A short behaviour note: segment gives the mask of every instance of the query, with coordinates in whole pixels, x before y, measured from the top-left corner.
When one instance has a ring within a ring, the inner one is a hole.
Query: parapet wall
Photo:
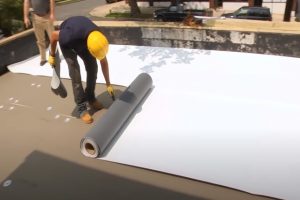
[[[225,20],[221,21],[215,20],[201,27],[189,27],[174,23],[143,22],[111,21],[95,22],[106,36],[111,44],[146,46],[185,48],[214,50],[244,52],[251,53],[268,54],[295,57],[300,57],[300,27],[299,23],[286,22],[279,23],[250,21],[235,21]],[[6,69],[7,65],[24,60],[38,53],[34,35],[32,29],[0,41],[0,55],[1,59],[0,66],[0,72]]]
[[[38,49],[36,43],[35,37],[33,33],[33,30],[31,29],[7,38],[0,40],[0,74],[1,74],[7,71],[7,70],[6,66],[26,59],[31,57],[34,55],[38,54]]]
[[[102,27],[102,30],[112,44],[136,45],[143,46],[170,47],[201,49],[212,50],[231,51],[253,53],[278,55],[285,56],[300,57],[300,40],[299,42],[300,35],[271,33],[259,33],[238,31],[206,30],[201,30],[177,28],[134,28]]]
[[[245,22],[235,21],[227,21],[213,22],[214,24],[201,27],[189,27],[176,24],[168,24],[168,26],[163,26],[158,23],[153,24],[139,23],[138,27],[136,23],[127,22],[123,22],[121,26],[117,26],[113,23],[102,22],[98,24],[103,32],[108,38],[111,44],[135,45],[148,46],[201,49],[212,50],[230,51],[276,55],[296,57],[300,57],[300,25],[293,23],[249,22],[247,19]]]

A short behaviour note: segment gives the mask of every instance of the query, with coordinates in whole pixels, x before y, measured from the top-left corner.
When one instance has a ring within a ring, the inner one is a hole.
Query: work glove
[[[55,67],[55,56],[53,56],[50,54],[49,53],[48,62],[52,67]]]
[[[107,86],[107,91],[112,98],[114,100],[115,100],[115,96],[113,87],[110,85]]]

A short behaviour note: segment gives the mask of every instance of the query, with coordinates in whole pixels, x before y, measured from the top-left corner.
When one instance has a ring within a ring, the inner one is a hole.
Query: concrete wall
[[[35,37],[32,30],[28,30],[5,39],[0,40],[0,74],[1,74],[7,71],[7,70],[6,66],[26,59],[33,56],[34,55],[38,54],[38,50],[35,40],[36,42]]]
[[[252,32],[246,31],[233,31],[219,30],[199,29],[183,28],[135,27],[128,27],[124,28],[118,27],[109,27],[105,26],[100,28],[107,36],[111,44],[137,45],[144,46],[169,47],[175,47],[197,49],[217,50],[242,52],[288,56],[295,57],[300,57],[300,45],[299,34],[283,33]]]
[[[296,57],[300,57],[300,32],[297,28],[289,32],[283,31],[279,32],[273,31],[242,31],[232,27],[230,29],[226,24],[227,30],[217,30],[210,28],[195,28],[179,26],[166,26],[165,24],[155,25],[152,24],[142,25],[137,22],[132,23],[129,25],[124,22],[119,22],[112,26],[113,22],[107,22],[99,25],[102,31],[108,38],[111,44],[146,46],[167,47],[176,47],[196,49],[217,50],[267,54]],[[26,59],[34,55],[38,54],[38,49],[36,44],[34,35],[32,30],[29,30],[0,41],[0,73],[6,71],[6,66]],[[286,25],[290,31],[291,24]],[[270,24],[269,27],[276,27],[274,24]],[[284,26],[279,26],[283,29]]]

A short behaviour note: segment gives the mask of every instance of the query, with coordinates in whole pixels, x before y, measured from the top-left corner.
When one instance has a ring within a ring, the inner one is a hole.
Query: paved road
[[[89,15],[89,12],[93,9],[99,6],[107,4],[105,0],[83,0],[81,1],[64,5],[56,6],[55,11],[56,16],[56,20],[60,21],[72,16],[79,16],[77,15],[87,16],[91,18],[93,17]]]

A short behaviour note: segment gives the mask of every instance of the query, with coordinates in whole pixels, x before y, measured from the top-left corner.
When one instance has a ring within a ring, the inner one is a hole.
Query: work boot
[[[87,102],[83,102],[83,103],[78,104],[78,112],[81,119],[82,120],[86,123],[89,124],[93,122],[93,119],[87,110],[86,103]]]
[[[81,121],[82,120],[87,124],[89,124],[93,122],[93,118],[92,117],[88,112],[89,111],[86,111],[80,114]]]
[[[40,66],[42,66],[46,64],[48,62],[45,60],[41,60],[40,62]]]
[[[89,104],[90,108],[91,108],[95,110],[99,110],[103,109],[103,105],[97,100],[92,101],[94,102],[89,102]]]

